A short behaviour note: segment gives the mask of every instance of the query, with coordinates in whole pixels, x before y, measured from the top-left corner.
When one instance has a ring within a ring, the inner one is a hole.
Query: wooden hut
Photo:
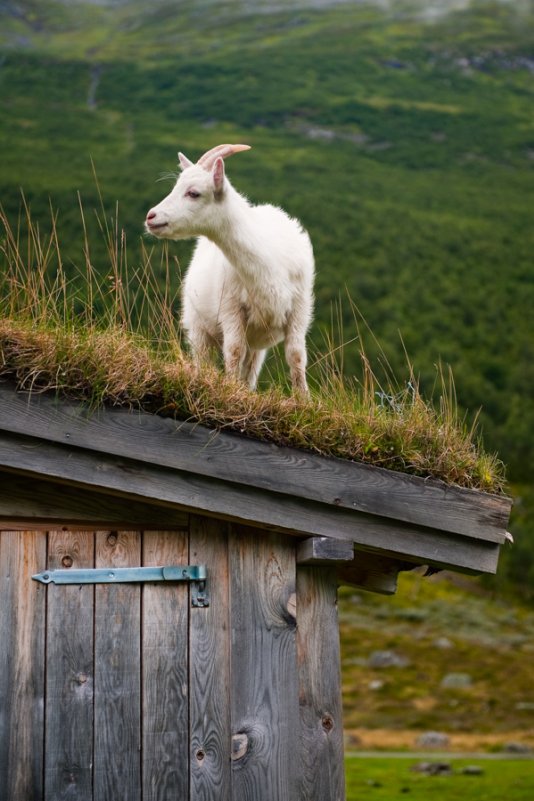
[[[342,716],[336,594],[340,582],[379,592],[394,593],[398,571],[422,564],[472,573],[495,572],[511,506],[507,499],[256,441],[141,413],[111,408],[90,413],[82,406],[44,395],[28,397],[3,384],[0,391],[0,792],[5,801],[75,800],[113,801],[341,801],[344,797]]]

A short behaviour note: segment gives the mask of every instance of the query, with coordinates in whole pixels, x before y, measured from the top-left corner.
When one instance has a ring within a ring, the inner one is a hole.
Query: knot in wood
[[[73,560],[72,556],[68,555],[63,556],[62,560],[61,561],[63,567],[66,568],[71,568],[73,564],[74,560]]]
[[[206,755],[205,751],[201,748],[200,748],[196,751],[195,755],[196,759],[200,762],[204,760]]]
[[[107,539],[107,543],[111,546],[115,546],[118,538],[116,532],[112,532],[108,535]]]
[[[248,737],[246,733],[239,733],[232,736],[232,748],[231,757],[232,761],[236,761],[244,757],[247,751],[249,742]]]
[[[323,729],[328,733],[330,733],[334,727],[334,721],[332,717],[332,716],[327,714],[323,716],[322,721],[321,721]]]

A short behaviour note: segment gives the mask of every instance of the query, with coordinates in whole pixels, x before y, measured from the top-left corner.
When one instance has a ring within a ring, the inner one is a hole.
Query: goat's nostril
[[[146,219],[148,220],[152,220],[157,216],[155,211],[151,210],[150,210],[147,215]]]

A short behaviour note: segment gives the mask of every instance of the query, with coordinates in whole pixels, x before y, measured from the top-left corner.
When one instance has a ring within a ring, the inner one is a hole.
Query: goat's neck
[[[260,275],[264,273],[265,267],[262,256],[262,231],[258,230],[257,225],[251,214],[251,207],[246,199],[229,185],[227,185],[227,195],[222,201],[217,223],[206,235],[218,246],[245,282],[256,284]]]

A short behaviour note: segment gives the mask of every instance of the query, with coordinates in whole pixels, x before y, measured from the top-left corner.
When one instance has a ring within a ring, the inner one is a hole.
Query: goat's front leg
[[[187,334],[194,363],[198,367],[202,367],[202,365],[209,361],[210,354],[215,344],[211,337],[201,325],[196,324],[190,328]]]
[[[231,318],[223,328],[223,348],[222,348],[224,364],[226,373],[237,378],[241,378],[242,367],[247,354],[247,345],[244,321],[242,314],[238,313]]]
[[[241,369],[241,377],[243,381],[247,383],[250,389],[255,390],[260,372],[268,350],[252,350],[248,349]]]

